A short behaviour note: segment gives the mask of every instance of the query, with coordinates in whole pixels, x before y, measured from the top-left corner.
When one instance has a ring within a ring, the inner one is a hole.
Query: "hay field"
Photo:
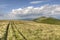
[[[60,25],[46,24],[42,23],[38,23],[31,21],[18,21],[14,20],[16,21],[12,20],[14,21],[0,21],[0,40],[60,40]]]

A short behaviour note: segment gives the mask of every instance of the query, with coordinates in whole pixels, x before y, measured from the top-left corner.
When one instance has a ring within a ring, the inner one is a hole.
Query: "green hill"
[[[60,20],[55,18],[49,17],[42,17],[32,20],[39,23],[43,23],[52,24],[60,24]]]

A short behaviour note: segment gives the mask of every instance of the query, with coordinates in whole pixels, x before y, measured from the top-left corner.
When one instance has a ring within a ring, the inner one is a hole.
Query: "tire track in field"
[[[24,39],[25,40],[27,40],[27,38],[19,31],[13,21],[14,28],[15,27],[18,32]]]
[[[6,31],[4,35],[4,40],[7,40],[8,34],[9,27],[10,23],[7,25]]]
[[[12,32],[13,30],[13,35],[15,38],[17,40],[16,31],[14,30],[13,23],[11,21]]]

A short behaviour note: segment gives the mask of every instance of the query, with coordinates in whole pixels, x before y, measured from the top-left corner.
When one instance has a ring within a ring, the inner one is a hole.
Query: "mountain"
[[[34,21],[39,23],[43,23],[52,24],[59,24],[60,26],[60,20],[55,18],[49,17],[40,17],[33,20]]]

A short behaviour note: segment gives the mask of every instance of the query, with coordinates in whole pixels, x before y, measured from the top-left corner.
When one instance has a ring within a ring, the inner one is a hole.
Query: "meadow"
[[[47,24],[43,23],[39,23],[32,21],[24,21],[15,20],[11,21],[0,21],[0,40],[60,40],[60,25]]]

